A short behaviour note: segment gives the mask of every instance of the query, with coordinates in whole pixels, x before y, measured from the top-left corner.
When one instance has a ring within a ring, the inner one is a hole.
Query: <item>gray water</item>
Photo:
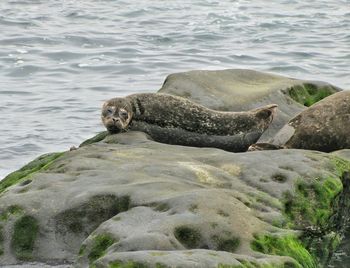
[[[340,87],[350,89],[350,0],[310,0],[260,1],[236,0],[179,0],[175,1],[149,0],[108,1],[86,0],[0,0],[0,178],[42,153],[67,150],[71,145],[76,145],[103,129],[99,118],[100,108],[103,101],[112,97],[138,92],[153,92],[159,89],[166,76],[171,73],[196,69],[250,68],[300,78],[326,81]]]

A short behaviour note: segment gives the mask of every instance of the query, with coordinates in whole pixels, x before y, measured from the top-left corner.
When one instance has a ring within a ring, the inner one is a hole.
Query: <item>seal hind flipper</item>
[[[256,143],[249,146],[248,151],[255,151],[270,150],[274,150],[285,149],[283,148],[285,147],[276,145],[269,143]]]

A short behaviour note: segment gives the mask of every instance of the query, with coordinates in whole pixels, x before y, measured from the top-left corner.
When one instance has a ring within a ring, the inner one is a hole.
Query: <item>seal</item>
[[[249,147],[249,151],[287,148],[315,150],[325,152],[330,152],[342,149],[350,148],[350,91],[341,91],[325,98],[311,106],[290,120],[275,136],[271,141],[271,144],[258,143]]]
[[[246,112],[225,112],[212,110],[181,97],[159,93],[143,93],[139,94],[134,94],[121,98],[114,98],[107,101],[103,104],[101,118],[104,125],[111,134],[129,130],[142,131],[148,134],[153,140],[164,143],[198,147],[214,147],[223,149],[228,151],[239,152],[246,151],[251,144],[255,143],[271,123],[276,112],[277,104],[272,104]]]

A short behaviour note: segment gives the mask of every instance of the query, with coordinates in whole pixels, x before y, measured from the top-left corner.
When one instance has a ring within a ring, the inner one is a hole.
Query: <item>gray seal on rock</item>
[[[140,94],[134,94],[121,98],[114,98],[107,101],[103,104],[101,118],[104,125],[109,132],[113,134],[128,130],[141,131],[146,133],[155,141],[171,144],[199,147],[211,147],[220,148],[228,151],[239,152],[246,151],[251,144],[255,143],[271,123],[276,112],[277,105],[273,104],[245,112],[228,112],[212,110],[181,97],[166,94],[156,93],[142,93]]]
[[[249,147],[249,151],[287,148],[315,150],[325,152],[330,152],[342,149],[350,148],[350,91],[343,91],[331,95],[316,103],[290,120],[275,136],[271,141],[271,144],[255,144]]]

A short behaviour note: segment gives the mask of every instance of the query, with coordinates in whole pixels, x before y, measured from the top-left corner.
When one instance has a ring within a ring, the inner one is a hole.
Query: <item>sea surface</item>
[[[100,120],[100,108],[104,100],[137,92],[156,92],[168,74],[196,69],[211,69],[244,68],[264,71],[304,79],[323,80],[345,89],[350,89],[350,0],[282,0],[278,1],[262,0],[257,1],[239,0],[176,0],[172,1],[156,0],[60,0],[0,0],[0,179],[40,154],[56,151],[64,151],[103,130]]]

